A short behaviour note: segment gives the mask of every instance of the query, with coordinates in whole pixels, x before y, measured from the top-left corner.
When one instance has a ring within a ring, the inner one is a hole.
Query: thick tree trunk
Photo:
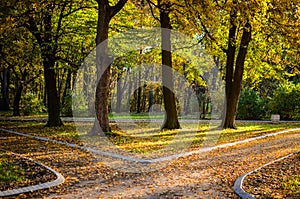
[[[237,27],[234,25],[236,16],[235,14],[231,14],[231,27],[229,33],[229,40],[227,56],[226,71],[226,83],[225,87],[226,97],[225,118],[223,120],[223,128],[236,128],[235,123],[235,118],[237,110],[238,102],[239,97],[241,88],[243,75],[244,71],[244,64],[249,44],[251,40],[251,25],[247,22],[243,30],[241,41],[238,54],[236,58],[236,64],[234,60],[236,48],[234,42],[234,38],[236,37],[236,33]],[[234,67],[235,64],[235,69]]]
[[[60,103],[58,95],[58,93],[56,85],[56,78],[54,68],[53,70],[54,65],[54,61],[51,61],[51,58],[44,57],[43,66],[44,64],[44,72],[45,84],[47,95],[48,121],[46,125],[46,126],[53,127],[59,126],[63,125],[63,124],[60,118]]]
[[[114,6],[110,6],[108,0],[97,0],[98,6],[98,19],[97,26],[96,47],[97,45],[96,52],[97,80],[97,85],[95,99],[95,109],[96,113],[97,121],[95,121],[94,126],[91,132],[89,132],[89,135],[97,135],[100,131],[104,132],[108,132],[110,131],[108,114],[109,112],[108,102],[109,96],[110,71],[109,59],[108,54],[108,43],[107,43],[109,27],[110,20],[123,8],[127,0],[119,0]]]
[[[172,65],[171,42],[171,32],[172,26],[171,28],[169,13],[164,11],[165,10],[160,9],[160,20],[162,31],[162,73],[163,91],[164,105],[166,113],[166,116],[162,129],[179,129],[180,125],[178,119],[175,96],[173,92],[174,83],[173,82]]]
[[[109,87],[110,77],[110,67],[108,61],[108,43],[107,43],[109,27],[110,17],[110,6],[103,1],[98,2],[99,7],[98,12],[98,20],[96,42],[97,47],[96,50],[96,55],[97,77],[97,83],[95,101],[95,108],[97,120],[92,131],[88,134],[95,135],[100,133],[100,131],[105,132],[110,132],[108,113],[109,113],[108,108]]]
[[[57,88],[56,75],[54,68],[55,64],[55,54],[56,48],[52,41],[54,41],[52,33],[53,29],[52,28],[52,14],[53,8],[50,4],[43,19],[44,25],[44,31],[45,33],[40,44],[41,45],[43,64],[44,71],[45,85],[47,96],[48,119],[46,126],[55,127],[63,125],[63,124],[60,118],[60,102]]]
[[[23,85],[22,84],[18,86],[17,85],[17,90],[15,96],[14,95],[13,108],[13,116],[20,116],[20,103],[23,89]]]

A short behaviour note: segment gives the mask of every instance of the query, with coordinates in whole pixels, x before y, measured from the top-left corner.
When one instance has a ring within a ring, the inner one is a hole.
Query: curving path
[[[126,175],[118,174],[111,178],[107,181],[103,181],[96,183],[89,187],[80,187],[79,192],[62,195],[57,197],[66,198],[73,198],[75,194],[77,198],[95,198],[100,196],[104,198],[239,198],[234,192],[233,187],[235,180],[242,174],[252,170],[273,160],[293,152],[300,150],[299,142],[300,140],[300,134],[296,132],[288,132],[288,133],[262,139],[223,148],[216,149],[208,153],[199,154],[195,154],[177,159],[165,168],[161,170],[145,174],[134,174]],[[58,195],[47,197],[54,198]]]
[[[147,173],[142,173],[130,174],[110,169],[89,160],[85,160],[82,158],[76,160],[80,167],[68,164],[71,158],[83,152],[76,151],[69,146],[64,146],[44,140],[38,141],[31,137],[26,137],[27,142],[21,142],[24,146],[19,153],[28,154],[29,152],[25,145],[31,142],[37,145],[42,145],[37,148],[47,145],[47,154],[54,154],[49,161],[43,156],[35,156],[33,152],[30,156],[34,159],[40,159],[52,166],[56,167],[66,178],[70,185],[66,184],[66,187],[60,188],[52,194],[47,194],[47,198],[154,198],[238,198],[233,189],[234,182],[239,176],[265,164],[293,152],[300,150],[299,142],[300,138],[299,129],[291,131],[285,131],[272,135],[237,143],[215,148],[210,151],[200,151],[183,156],[174,158],[168,166],[159,170]],[[25,139],[20,135],[14,135],[12,140]],[[63,159],[55,154],[62,156],[62,147],[64,153],[69,153]],[[0,146],[15,151],[10,145]],[[81,176],[79,172],[89,172]],[[69,180],[77,176],[77,180]],[[88,173],[93,175],[88,178]],[[83,162],[89,162],[88,166]],[[76,168],[75,172],[69,173]]]

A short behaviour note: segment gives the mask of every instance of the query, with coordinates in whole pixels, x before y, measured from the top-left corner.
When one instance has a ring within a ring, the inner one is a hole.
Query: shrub
[[[266,104],[264,100],[253,90],[249,90],[247,89],[243,91],[240,96],[238,107],[237,119],[244,119],[255,120],[259,120],[264,118],[266,113]]]
[[[45,112],[46,110],[46,109],[42,101],[43,100],[38,99],[37,95],[32,93],[26,93],[23,97],[22,96],[21,103],[23,107],[23,114],[27,116],[31,114],[35,114]]]
[[[279,85],[277,89],[275,91],[272,98],[271,99],[269,105],[269,110],[270,114],[280,114],[281,119],[288,120],[299,120],[300,118],[300,84],[295,85],[291,82],[286,82],[284,83]]]

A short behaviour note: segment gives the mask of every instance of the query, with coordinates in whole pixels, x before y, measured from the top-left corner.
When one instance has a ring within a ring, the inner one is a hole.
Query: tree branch
[[[158,8],[158,6],[154,4],[151,0],[147,0],[148,4],[149,4],[150,10],[152,15],[155,20],[160,21],[160,19],[159,18],[155,16],[152,6],[153,6],[157,8]]]
[[[119,0],[116,5],[111,7],[111,12],[112,10],[111,15],[110,17],[112,18],[114,16],[124,7],[128,0]]]
[[[202,21],[199,15],[198,18],[200,21],[202,27],[207,36],[211,39],[210,40],[214,41],[224,53],[227,53],[227,49],[220,45],[216,39],[212,36],[205,25]]]

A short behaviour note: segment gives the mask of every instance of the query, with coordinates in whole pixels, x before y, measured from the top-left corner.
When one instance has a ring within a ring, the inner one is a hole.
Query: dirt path
[[[5,143],[2,143],[4,139],[1,139],[1,148],[26,155],[47,165],[57,169],[66,179],[66,183],[59,187],[26,196],[31,197],[47,196],[47,198],[131,198],[238,198],[233,191],[233,186],[234,182],[238,176],[270,161],[278,158],[300,149],[300,133],[288,133],[286,134],[254,141],[247,143],[212,151],[208,153],[199,154],[175,160],[165,168],[160,170],[147,173],[133,174],[124,173],[113,170],[99,163],[93,162],[93,156],[85,151],[75,150],[71,148],[54,144],[39,141],[14,135],[7,139]]]

